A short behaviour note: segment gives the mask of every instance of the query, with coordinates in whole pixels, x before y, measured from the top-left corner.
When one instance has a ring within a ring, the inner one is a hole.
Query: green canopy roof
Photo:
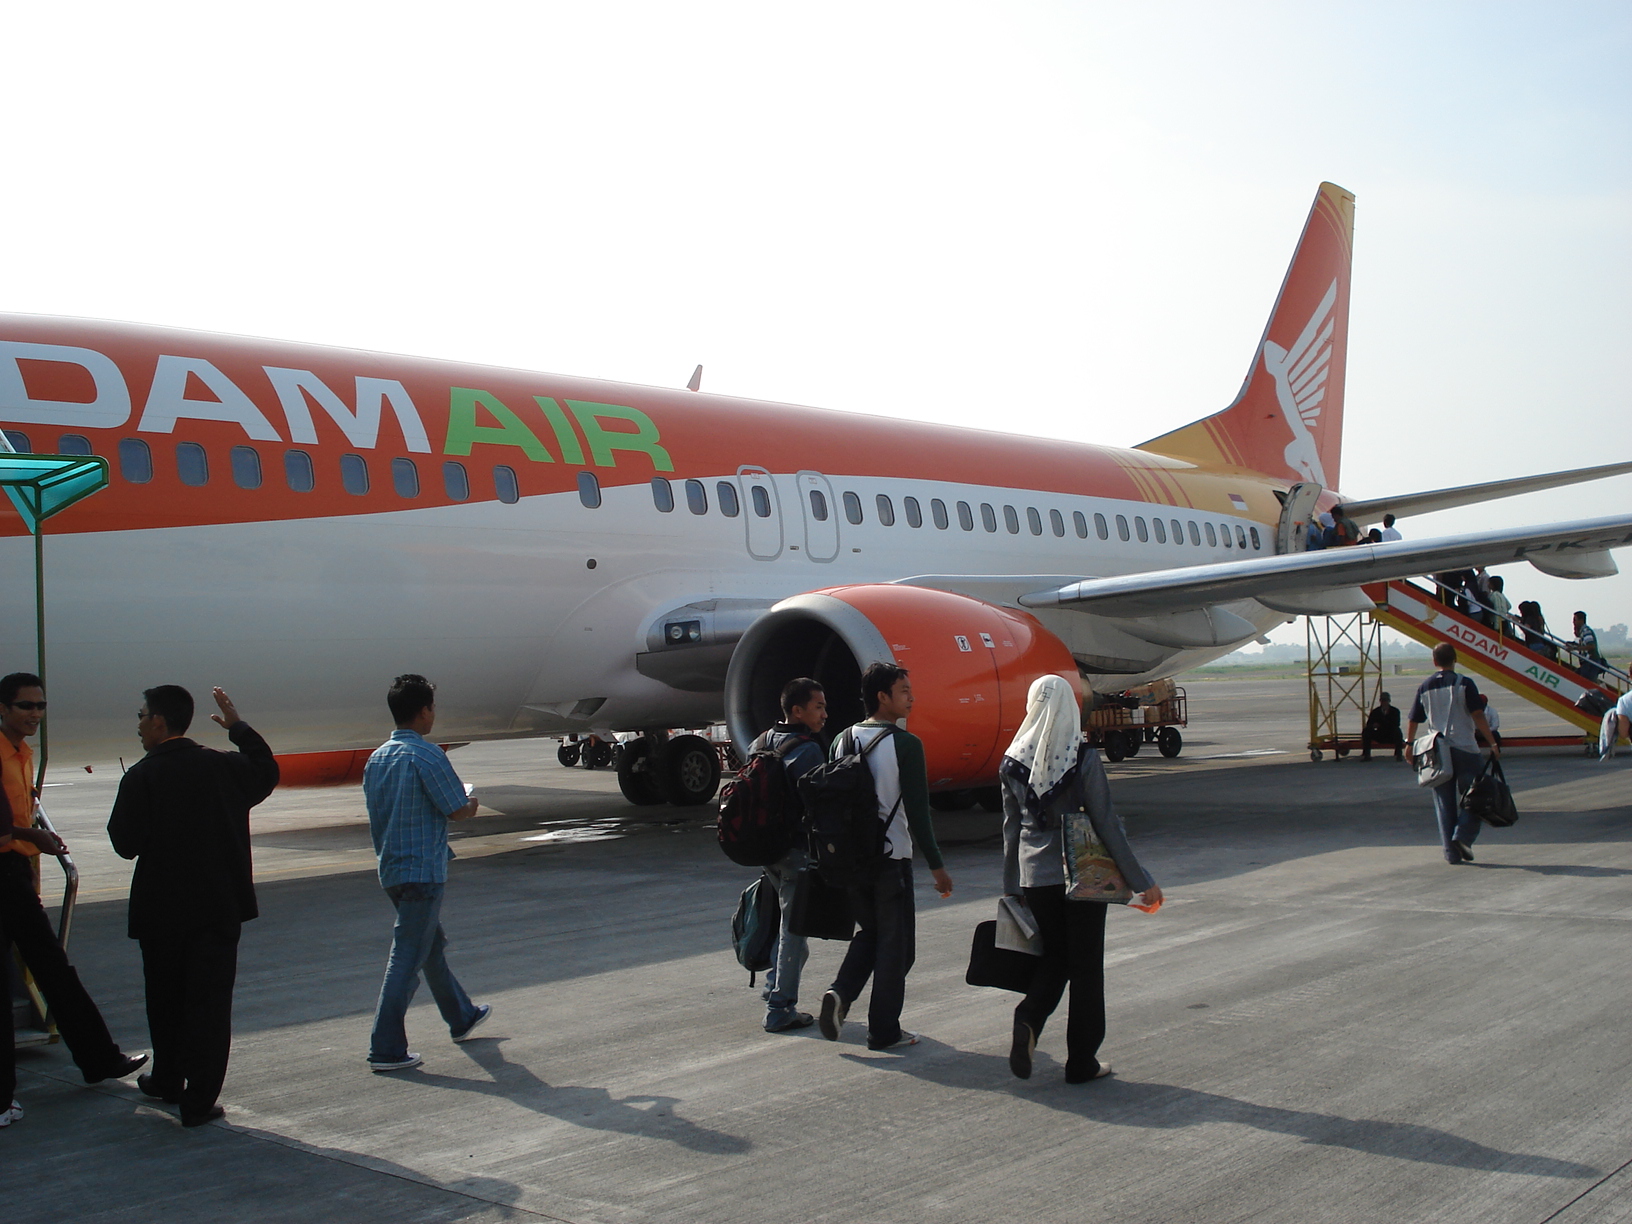
[[[38,531],[40,523],[106,486],[109,482],[109,467],[106,459],[95,456],[58,456],[0,453],[0,484],[31,532]]]

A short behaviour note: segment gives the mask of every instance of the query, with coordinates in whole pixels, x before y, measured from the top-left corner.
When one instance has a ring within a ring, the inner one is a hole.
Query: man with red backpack
[[[763,994],[766,1004],[765,1031],[775,1033],[802,1029],[813,1024],[813,1016],[796,1008],[801,972],[808,957],[808,940],[789,931],[795,879],[808,860],[797,838],[784,858],[762,869],[766,882],[776,890],[780,902],[781,924],[771,967],[766,974]],[[792,795],[797,796],[797,779],[824,762],[827,756],[817,736],[828,718],[824,688],[811,678],[798,678],[785,685],[779,701],[785,718],[757,738],[750,747],[750,753],[761,751],[778,752]]]

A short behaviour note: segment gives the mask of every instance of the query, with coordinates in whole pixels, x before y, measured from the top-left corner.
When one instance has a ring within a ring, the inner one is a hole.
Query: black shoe
[[[191,1128],[202,1126],[210,1122],[224,1117],[224,1108],[217,1103],[204,1112],[193,1114],[183,1111],[181,1118],[181,1123],[184,1127]]]
[[[1095,1079],[1106,1077],[1112,1074],[1112,1067],[1110,1063],[1100,1060],[1094,1060],[1093,1070],[1085,1071],[1068,1063],[1064,1073],[1065,1082],[1072,1084],[1079,1084],[1089,1082]]]
[[[796,1012],[791,1016],[773,1027],[769,1025],[765,1026],[765,1031],[769,1033],[781,1033],[795,1031],[811,1026],[815,1021],[810,1013]]]
[[[88,1084],[96,1084],[108,1079],[120,1079],[139,1069],[148,1062],[149,1055],[126,1056],[121,1054],[117,1061],[99,1073],[83,1072],[84,1081]]]
[[[1009,1064],[1012,1074],[1021,1079],[1030,1079],[1032,1072],[1036,1038],[1032,1029],[1026,1022],[1016,1019],[1013,1024],[1011,1047],[1009,1055]]]
[[[1455,840],[1451,843],[1463,862],[1470,863],[1474,862],[1474,856],[1468,843],[1459,840]]]
[[[176,1104],[180,1102],[181,1088],[166,1088],[160,1085],[152,1074],[139,1075],[136,1082],[139,1090],[144,1096],[156,1099],[160,1099],[169,1104]]]
[[[848,1007],[842,1000],[836,991],[830,989],[823,994],[818,1023],[823,1037],[832,1042],[839,1039],[840,1029],[846,1017]]]

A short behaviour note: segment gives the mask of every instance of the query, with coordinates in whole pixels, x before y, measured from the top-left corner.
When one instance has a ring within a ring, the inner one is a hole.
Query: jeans
[[[162,1095],[177,1094],[184,1116],[204,1116],[216,1103],[227,1071],[231,1042],[231,1016],[241,924],[228,922],[217,927],[141,939],[147,1015],[153,1047],[152,1079]]]
[[[408,1056],[405,1022],[406,1011],[418,987],[421,971],[450,1033],[463,1032],[475,1019],[478,1011],[447,967],[444,957],[446,937],[438,919],[445,886],[439,883],[406,883],[385,889],[397,911],[390,957],[380,992],[371,1039],[369,1060],[376,1062],[399,1061]]]
[[[1482,828],[1478,817],[1460,808],[1460,799],[1482,769],[1484,763],[1482,754],[1454,748],[1450,750],[1453,772],[1452,779],[1432,789],[1443,850],[1448,862],[1457,863],[1462,859],[1452,845],[1454,839],[1471,847]]]
[[[795,847],[784,859],[763,869],[764,875],[777,892],[780,904],[781,925],[771,968],[766,972],[763,996],[768,1004],[763,1026],[769,1031],[778,1030],[796,1018],[801,973],[809,955],[808,938],[792,934],[789,929],[796,875],[806,864],[806,855]]]
[[[851,889],[851,903],[860,928],[850,944],[832,988],[848,1008],[872,978],[868,1017],[868,1046],[875,1049],[886,1048],[901,1039],[900,1015],[904,1002],[905,979],[915,960],[915,914],[911,860],[891,859],[871,881]]]
[[[1039,1038],[1047,1019],[1057,1007],[1069,982],[1070,994],[1067,1028],[1067,1073],[1091,1075],[1099,1069],[1096,1056],[1106,1033],[1104,989],[1104,942],[1107,905],[1100,902],[1067,900],[1064,885],[1023,888],[1024,897],[1039,927],[1043,947],[1028,992],[1015,1010],[1014,1018],[1029,1025]]]

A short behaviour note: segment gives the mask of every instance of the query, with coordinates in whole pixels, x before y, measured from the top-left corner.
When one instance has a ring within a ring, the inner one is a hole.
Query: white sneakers
[[[9,1126],[13,1121],[21,1119],[24,1115],[24,1111],[19,1102],[14,1099],[6,1110],[0,1112],[0,1129]]]

